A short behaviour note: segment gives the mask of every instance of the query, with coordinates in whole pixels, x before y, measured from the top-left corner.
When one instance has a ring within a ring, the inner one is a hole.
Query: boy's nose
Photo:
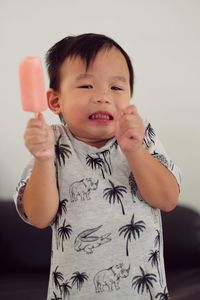
[[[96,102],[101,103],[110,103],[110,100],[105,98],[101,98],[96,100],[98,101]]]
[[[93,97],[92,101],[93,103],[104,104],[110,104],[111,103],[111,99],[107,98],[109,97],[103,96],[101,97]]]

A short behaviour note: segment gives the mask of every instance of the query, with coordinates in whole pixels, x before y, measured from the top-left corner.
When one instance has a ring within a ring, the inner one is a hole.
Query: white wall
[[[1,106],[0,129],[1,142],[0,153],[0,197],[10,197],[13,193],[23,168],[30,157],[23,144],[23,133],[26,122],[31,114],[21,111],[18,81],[18,63],[25,55],[37,55],[43,58],[47,49],[60,39],[67,35],[88,32],[104,33],[112,37],[124,47],[132,58],[136,76],[134,100],[141,112],[148,116],[158,131],[161,139],[170,155],[181,168],[183,175],[183,188],[180,202],[195,207],[200,210],[200,201],[198,186],[200,182],[198,171],[200,164],[199,152],[200,146],[200,89],[200,0],[122,0],[103,0],[99,1],[91,0],[0,0],[0,100]],[[56,118],[48,111],[46,117],[49,123],[55,122]]]

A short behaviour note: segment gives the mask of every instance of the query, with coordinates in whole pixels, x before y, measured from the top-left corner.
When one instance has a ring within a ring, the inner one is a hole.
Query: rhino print
[[[83,251],[88,254],[92,254],[95,248],[99,247],[102,245],[111,241],[111,238],[109,237],[111,234],[112,233],[108,233],[103,235],[96,236],[98,235],[92,235],[93,233],[98,231],[102,226],[101,224],[100,226],[99,226],[95,228],[85,230],[80,233],[76,238],[74,244],[74,248],[77,252],[82,251]]]
[[[90,200],[90,192],[96,190],[98,186],[98,181],[99,180],[95,181],[91,178],[85,178],[83,179],[75,182],[70,185],[69,190],[70,197],[72,202],[79,200]]]
[[[101,293],[105,291],[105,287],[107,290],[108,291],[113,291],[113,289],[118,290],[120,289],[119,283],[121,278],[125,278],[129,276],[130,266],[130,264],[128,268],[128,269],[123,268],[123,263],[122,263],[115,265],[107,269],[102,270],[100,271],[95,275],[93,280],[96,292],[97,293]]]

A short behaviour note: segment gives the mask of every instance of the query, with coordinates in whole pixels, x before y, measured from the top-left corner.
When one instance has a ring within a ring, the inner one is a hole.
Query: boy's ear
[[[47,92],[47,96],[48,106],[55,114],[60,114],[61,110],[60,108],[60,104],[58,92],[57,92],[54,90],[50,88]]]

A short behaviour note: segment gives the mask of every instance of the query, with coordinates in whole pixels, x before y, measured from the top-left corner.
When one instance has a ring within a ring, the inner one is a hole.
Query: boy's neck
[[[101,140],[89,139],[82,138],[82,137],[80,138],[76,136],[74,136],[76,139],[82,142],[84,142],[84,143],[94,147],[99,148],[103,147],[110,139]]]
[[[108,141],[114,138],[114,136],[111,137],[106,139],[93,138],[89,138],[81,136],[81,137],[73,133],[71,129],[65,124],[65,125],[68,129],[68,130],[75,139],[80,141],[88,145],[98,148],[100,148],[106,145]]]

